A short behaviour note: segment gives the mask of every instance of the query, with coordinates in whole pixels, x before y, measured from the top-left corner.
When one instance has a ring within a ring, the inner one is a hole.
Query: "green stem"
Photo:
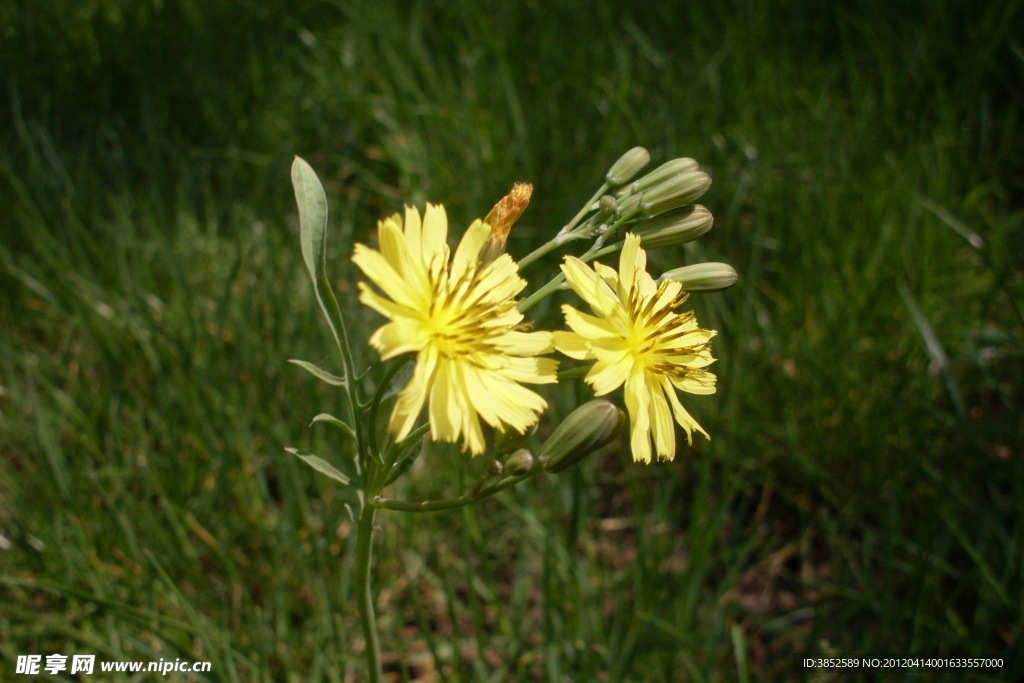
[[[545,297],[563,288],[565,281],[565,274],[559,273],[547,283],[520,303],[517,308],[522,314]]]
[[[579,221],[588,213],[592,210],[592,205],[602,197],[609,188],[609,185],[605,181],[593,196],[584,204],[582,209],[577,214],[568,224],[561,229],[559,235],[570,233],[576,226]]]
[[[356,557],[355,576],[358,610],[366,643],[367,679],[370,683],[381,683],[383,676],[381,663],[380,646],[371,587],[370,566],[372,558],[372,540],[374,528],[374,518],[377,508],[372,505],[363,505],[359,520]]]
[[[551,251],[571,241],[585,238],[585,235],[578,233],[567,233],[565,234],[560,234],[518,261],[518,267],[521,270],[537,259]]]
[[[382,508],[407,512],[431,512],[452,509],[470,504],[491,496],[539,473],[540,467],[535,470],[521,475],[509,477],[497,483],[482,489],[474,495],[473,493],[468,493],[458,498],[416,502],[383,498],[379,496],[371,497],[367,507]]]

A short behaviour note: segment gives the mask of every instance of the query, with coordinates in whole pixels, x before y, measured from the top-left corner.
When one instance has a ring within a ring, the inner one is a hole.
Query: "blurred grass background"
[[[1024,240],[1024,51],[1021,3],[915,2],[526,3],[197,0],[7,0],[0,8],[0,658],[7,677],[18,653],[93,653],[104,659],[196,659],[213,661],[212,681],[359,681],[363,649],[348,588],[354,537],[339,492],[281,449],[296,445],[337,461],[341,444],[309,418],[338,409],[338,397],[284,359],[334,364],[301,263],[288,167],[298,153],[318,169],[332,202],[331,263],[343,300],[351,301],[350,245],[405,202],[443,201],[458,227],[483,214],[518,179],[535,183],[534,202],[509,239],[512,254],[525,255],[569,219],[620,153],[640,143],[658,160],[693,155],[716,180],[704,202],[716,216],[716,228],[695,247],[651,253],[653,272],[696,259],[730,261],[743,278],[727,293],[693,298],[704,324],[715,328],[720,393],[687,402],[714,440],[682,449],[674,463],[643,467],[615,448],[560,477],[544,477],[470,509],[434,515],[382,514],[376,579],[387,669],[402,679],[463,681],[874,680],[872,673],[804,671],[803,656],[905,655],[1003,658],[1002,670],[903,671],[900,680],[1017,680],[1024,674],[1024,391]],[[397,494],[414,498],[465,491],[478,464],[441,452],[404,479]],[[380,321],[351,306],[359,335]],[[543,281],[554,258],[525,273]],[[551,394],[555,415],[572,397]],[[553,305],[538,315],[557,325]]]

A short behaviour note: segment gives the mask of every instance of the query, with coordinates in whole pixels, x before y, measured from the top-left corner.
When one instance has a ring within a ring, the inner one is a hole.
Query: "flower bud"
[[[606,216],[614,215],[618,208],[618,204],[615,198],[610,195],[604,195],[599,199],[598,210],[599,215]]]
[[[710,211],[701,205],[694,205],[679,208],[639,222],[631,230],[641,237],[643,248],[654,248],[689,242],[697,239],[710,230],[713,224],[713,217]]]
[[[711,177],[701,171],[691,171],[677,175],[644,193],[641,203],[642,210],[649,216],[654,216],[668,210],[689,204],[704,194],[711,184]]]
[[[522,448],[513,453],[504,461],[505,473],[516,476],[526,474],[532,471],[537,463],[531,452]]]
[[[650,160],[650,155],[646,149],[638,146],[628,151],[614,163],[606,175],[606,181],[609,186],[614,187],[620,186],[632,179]]]
[[[671,280],[681,283],[685,291],[694,292],[713,292],[723,290],[733,285],[738,280],[738,274],[730,264],[715,262],[706,262],[674,269],[663,274],[659,279],[659,283],[666,280]]]
[[[656,186],[680,174],[697,170],[698,164],[694,159],[685,157],[671,160],[663,164],[656,169],[638,179],[628,189],[628,193],[639,193]]]
[[[624,216],[633,214],[643,199],[643,195],[631,195],[626,197],[617,203],[616,216],[620,218]]]
[[[625,425],[625,414],[609,401],[599,399],[590,401],[573,411],[554,431],[541,448],[539,457],[545,472],[558,473],[573,465],[614,439]]]

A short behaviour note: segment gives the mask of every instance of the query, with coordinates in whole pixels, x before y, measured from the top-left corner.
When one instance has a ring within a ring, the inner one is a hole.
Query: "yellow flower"
[[[557,361],[535,356],[553,350],[551,332],[522,332],[522,314],[517,311],[515,297],[526,285],[510,255],[504,254],[483,265],[478,255],[492,233],[489,225],[477,219],[468,229],[451,259],[447,241],[447,218],[443,206],[427,204],[422,220],[417,209],[407,206],[404,220],[397,214],[378,223],[379,252],[357,243],[352,260],[383,293],[383,297],[365,283],[359,283],[360,301],[390,319],[371,336],[370,343],[385,360],[410,352],[416,353],[416,363],[412,378],[399,394],[390,419],[390,429],[398,441],[408,436],[427,399],[433,439],[451,442],[462,440],[463,450],[483,454],[485,447],[479,418],[501,432],[509,427],[521,433],[535,423],[547,404],[540,396],[518,383],[556,383]]]
[[[658,286],[646,271],[646,255],[636,234],[627,234],[620,258],[619,272],[596,262],[592,268],[577,258],[566,256],[562,269],[571,288],[591,306],[596,316],[583,313],[568,305],[561,307],[571,331],[554,332],[555,347],[564,354],[579,360],[597,359],[585,378],[597,396],[605,395],[625,384],[625,398],[631,424],[631,447],[635,461],[651,462],[651,437],[658,458],[672,460],[675,454],[675,435],[672,417],[686,430],[688,443],[692,443],[692,430],[708,435],[689,414],[679,401],[676,390],[697,394],[715,393],[715,376],[704,368],[713,362],[709,342],[716,332],[699,328],[693,312],[678,313],[674,311],[688,297],[678,282],[664,281]]]

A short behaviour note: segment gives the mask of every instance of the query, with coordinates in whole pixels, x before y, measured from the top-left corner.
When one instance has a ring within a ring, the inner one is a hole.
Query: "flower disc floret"
[[[676,445],[673,418],[686,430],[688,443],[692,443],[692,431],[707,434],[680,403],[676,390],[697,394],[715,393],[715,375],[705,369],[714,361],[709,342],[716,332],[700,328],[693,312],[675,312],[689,297],[679,282],[665,281],[658,285],[646,271],[646,255],[636,234],[626,234],[618,271],[598,263],[591,266],[572,256],[565,257],[562,270],[570,286],[591,308],[595,315],[584,313],[567,304],[561,307],[570,331],[554,332],[555,347],[562,353],[577,360],[596,360],[585,378],[597,396],[603,396],[624,385],[625,401],[631,424],[631,449],[635,460],[649,463],[652,458],[651,440],[658,459],[674,459]]]
[[[412,378],[399,395],[388,425],[397,441],[407,437],[426,403],[433,439],[461,443],[464,450],[480,455],[485,449],[480,419],[500,431],[510,428],[521,433],[536,423],[547,402],[519,383],[555,383],[558,362],[536,356],[553,350],[551,332],[525,332],[515,298],[526,285],[514,260],[506,253],[485,264],[480,261],[479,254],[491,235],[491,226],[478,219],[468,228],[453,256],[447,243],[447,218],[443,206],[427,204],[422,219],[417,209],[407,206],[404,218],[397,214],[378,223],[379,251],[357,243],[352,260],[381,293],[360,281],[360,301],[389,319],[369,340],[384,361],[408,352],[417,354]]]

